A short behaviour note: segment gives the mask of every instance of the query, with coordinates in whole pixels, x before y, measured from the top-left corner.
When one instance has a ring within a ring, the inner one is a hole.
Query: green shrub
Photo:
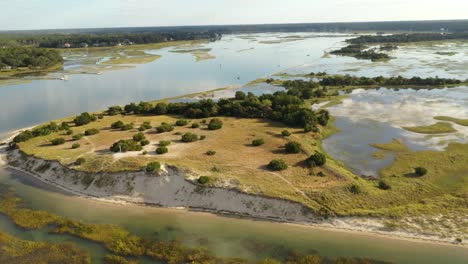
[[[73,122],[74,122],[76,126],[82,126],[88,124],[97,120],[97,117],[86,112],[85,112],[80,115],[74,118]]]
[[[144,121],[146,122],[142,122],[144,123],[140,126],[139,131],[144,131],[152,128],[152,127],[149,121]]]
[[[206,155],[211,156],[217,155],[215,154],[218,152],[211,150],[210,150],[206,152]]]
[[[287,130],[283,130],[281,133],[281,134],[283,137],[287,137],[291,136],[291,133]]]
[[[201,127],[200,126],[200,124],[198,123],[192,123],[192,126],[190,126],[194,129]]]
[[[122,131],[126,131],[131,130],[134,128],[134,124],[132,123],[128,123],[130,124],[125,124],[121,129]]]
[[[162,123],[159,127],[156,128],[157,132],[160,133],[170,132],[174,130],[174,127],[171,125],[166,123]]]
[[[117,121],[111,124],[111,128],[114,129],[121,129],[123,128],[125,124],[124,125],[123,121],[119,121],[121,120]]]
[[[315,167],[316,166],[320,167],[326,164],[326,156],[323,154],[317,151],[306,160],[306,164],[311,167]]]
[[[52,145],[57,146],[57,145],[61,145],[65,143],[65,139],[63,138],[56,138],[50,141]]]
[[[301,145],[300,143],[291,141],[292,142],[288,142],[285,146],[285,150],[287,154],[288,153],[293,154],[302,152],[301,151]]]
[[[186,134],[182,135],[182,139],[181,137],[182,142],[187,142],[185,143],[193,142],[197,141],[199,139],[198,135],[191,133],[184,133]]]
[[[144,139],[140,141],[141,146],[146,146],[150,144],[150,141],[146,139]]]
[[[121,106],[112,106],[108,108],[107,113],[108,115],[113,116],[120,114],[124,111],[123,110]]]
[[[171,145],[171,141],[163,141],[165,140],[159,142],[159,146],[164,147]]]
[[[81,145],[79,143],[75,143],[72,145],[72,149],[75,149],[80,148]]]
[[[378,188],[383,190],[387,190],[391,189],[391,186],[386,182],[384,180],[380,180],[378,184]]]
[[[69,129],[70,131],[70,127],[68,123],[66,122],[62,122],[59,128],[59,130],[66,130],[68,132]]]
[[[66,135],[72,135],[73,134],[73,130],[69,129],[67,130],[66,131]]]
[[[143,133],[140,132],[134,135],[133,136],[133,140],[137,142],[139,142],[147,138],[145,136]]]
[[[75,141],[77,141],[83,138],[83,134],[77,134],[75,135],[71,138]]]
[[[415,168],[415,174],[420,177],[421,177],[427,174],[428,172],[428,170],[426,168],[422,167],[419,167]]]
[[[161,164],[158,162],[151,162],[147,164],[146,169],[147,172],[153,172],[157,170],[160,170],[161,168]]]
[[[133,140],[119,140],[119,141],[115,143],[111,146],[110,150],[117,153],[118,152],[136,151],[140,151],[142,150],[142,146],[137,142]]]
[[[198,183],[202,184],[206,184],[209,183],[210,179],[208,176],[201,176],[200,178],[199,176]]]
[[[211,120],[208,126],[209,130],[217,130],[222,128],[223,127],[223,123],[220,119],[216,118],[215,118]]]
[[[252,142],[252,145],[255,146],[260,146],[264,144],[265,144],[264,139],[260,138],[256,139],[255,138]]]
[[[235,94],[235,99],[238,100],[245,100],[247,96],[246,95],[243,91],[237,91]]]
[[[205,140],[206,138],[206,136],[205,135],[201,135],[199,139],[200,140]]]
[[[81,157],[82,158],[78,158],[75,162],[74,164],[78,166],[79,166],[85,163],[86,161],[86,159]]]
[[[142,154],[143,155],[147,155],[149,153],[147,151],[143,151]]]
[[[285,161],[284,161],[280,159],[278,160],[273,160],[269,163],[267,167],[271,170],[278,171],[286,170],[288,167],[288,166]]]
[[[188,121],[184,119],[180,119],[176,121],[176,126],[186,126],[188,123]]]
[[[162,155],[168,153],[168,148],[166,147],[158,147],[156,150],[156,152],[158,155]]]
[[[88,136],[96,135],[96,134],[100,133],[99,129],[93,128],[91,129],[89,129],[85,131],[85,135]]]
[[[28,141],[30,139],[34,138],[34,136],[32,132],[28,130],[27,130],[23,132],[22,132],[18,135],[15,138],[14,136],[13,142],[18,143]]]

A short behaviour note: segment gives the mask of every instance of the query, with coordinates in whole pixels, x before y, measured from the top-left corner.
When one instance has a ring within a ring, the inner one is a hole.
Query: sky
[[[192,0],[0,0],[0,30],[47,29],[119,27],[158,26],[245,24],[336,22],[421,20],[458,19],[468,19],[468,0],[324,0]]]

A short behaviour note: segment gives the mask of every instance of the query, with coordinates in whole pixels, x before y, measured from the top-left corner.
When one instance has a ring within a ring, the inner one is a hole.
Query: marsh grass
[[[404,129],[411,132],[422,134],[439,134],[452,133],[457,132],[450,123],[444,122],[436,122],[438,123],[432,125],[426,126],[407,127],[403,127],[403,130]]]

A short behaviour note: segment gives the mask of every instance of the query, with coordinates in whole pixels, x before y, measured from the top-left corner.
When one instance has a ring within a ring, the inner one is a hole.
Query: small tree
[[[422,167],[419,167],[415,168],[415,174],[420,177],[421,177],[427,174],[428,172],[428,170],[426,168]]]
[[[126,131],[131,130],[134,128],[134,124],[132,123],[128,123],[130,124],[125,124],[121,129],[122,131]]]
[[[241,91],[237,91],[235,94],[235,99],[238,100],[244,100],[246,99],[246,95],[245,93]]]
[[[255,146],[260,146],[266,143],[264,141],[262,138],[257,138],[259,139],[255,139],[252,141],[252,145]]]
[[[50,141],[52,145],[57,146],[57,145],[61,145],[65,143],[65,139],[63,138],[56,138]]]
[[[142,122],[144,123],[140,126],[139,131],[141,131],[141,132],[152,128],[152,127],[149,121],[144,121],[146,122]]]
[[[208,126],[209,130],[217,130],[222,128],[223,127],[223,123],[220,119],[216,118],[215,118],[210,121]]]
[[[280,159],[278,160],[273,160],[269,163],[267,167],[271,170],[278,171],[286,170],[288,167],[288,166],[285,161],[284,161]]]
[[[114,129],[122,129],[125,124],[121,121],[119,121],[121,120],[117,121],[111,124],[111,128]]]
[[[192,128],[195,129],[200,127],[200,124],[198,123],[192,123]]]
[[[158,162],[151,162],[147,164],[146,169],[147,172],[153,172],[157,170],[160,170],[161,166],[162,165]]]
[[[159,127],[156,128],[157,132],[160,133],[170,132],[174,130],[174,127],[166,123],[162,123]]]
[[[323,154],[317,151],[306,160],[306,164],[311,167],[315,167],[316,166],[320,167],[326,164],[326,156]]]
[[[134,135],[133,136],[133,140],[137,142],[141,142],[142,140],[146,139],[145,135],[142,133],[140,132]]]
[[[73,134],[73,130],[69,129],[67,130],[66,131],[66,135],[72,135]]]
[[[291,133],[287,130],[283,130],[281,133],[281,134],[283,137],[287,137],[291,136]]]
[[[162,155],[168,153],[168,148],[166,147],[158,147],[156,150],[156,152],[158,155]]]
[[[197,141],[199,139],[198,136],[198,135],[191,133],[184,133],[186,134],[182,135],[182,142],[187,142],[185,143],[193,142]]]
[[[150,144],[150,141],[146,139],[142,139],[144,140],[140,141],[140,145],[142,146],[146,146]]]
[[[188,121],[184,119],[180,119],[176,121],[176,126],[186,126],[188,123]]]
[[[301,151],[301,145],[300,143],[291,141],[292,142],[288,142],[285,146],[285,150],[287,154],[288,153],[293,154],[302,152]]]
[[[76,126],[82,126],[88,124],[97,120],[97,117],[86,112],[85,112],[80,115],[76,117],[75,118],[73,121],[74,122]]]

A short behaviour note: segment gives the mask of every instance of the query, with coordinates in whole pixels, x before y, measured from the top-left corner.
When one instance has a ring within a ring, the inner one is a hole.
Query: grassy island
[[[407,127],[403,127],[403,130],[404,129],[411,132],[422,134],[439,134],[452,133],[457,132],[450,123],[444,122],[438,122],[434,124],[427,126]]]

